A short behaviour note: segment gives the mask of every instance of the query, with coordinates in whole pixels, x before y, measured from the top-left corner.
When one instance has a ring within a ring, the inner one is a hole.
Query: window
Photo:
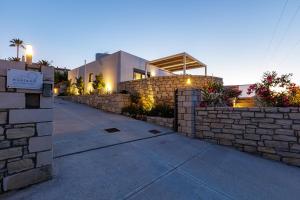
[[[138,69],[134,69],[133,72],[133,80],[135,80],[144,79],[145,77],[145,71],[143,70]],[[150,73],[148,71],[147,76],[150,77]]]
[[[90,73],[89,76],[89,82],[92,82],[93,80],[93,73]]]

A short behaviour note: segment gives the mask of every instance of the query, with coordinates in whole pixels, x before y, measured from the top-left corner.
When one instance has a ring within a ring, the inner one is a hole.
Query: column
[[[184,63],[183,68],[183,74],[186,75],[186,54],[184,54],[183,63]]]

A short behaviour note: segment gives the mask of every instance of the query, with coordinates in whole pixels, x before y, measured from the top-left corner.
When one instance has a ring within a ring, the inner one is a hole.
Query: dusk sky
[[[264,71],[276,70],[280,73],[294,73],[294,81],[300,84],[300,0],[289,0],[286,5],[286,0],[158,0],[112,0],[108,1],[94,0],[75,1],[67,0],[25,0],[0,0],[0,59],[16,56],[16,49],[9,47],[9,40],[19,38],[32,45],[34,50],[34,60],[46,59],[53,62],[54,66],[74,68],[83,64],[85,59],[89,62],[94,60],[95,53],[100,52],[113,53],[119,49],[149,60],[155,59],[177,53],[186,52],[208,65],[208,74],[224,78],[225,84],[244,84],[257,82]],[[193,70],[193,74],[203,74],[203,70]]]

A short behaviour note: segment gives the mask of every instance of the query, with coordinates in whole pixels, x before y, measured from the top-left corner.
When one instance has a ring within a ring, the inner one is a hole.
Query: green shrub
[[[174,109],[169,106],[166,104],[159,104],[157,105],[148,112],[147,115],[152,116],[156,116],[169,118],[174,117]]]
[[[141,99],[141,95],[137,92],[135,93],[131,93],[130,95],[130,99],[132,103],[137,104],[139,103]]]
[[[142,107],[136,104],[132,104],[126,107],[122,108],[122,114],[126,114],[130,116],[130,117],[134,117],[135,118],[141,115],[144,115],[145,113],[145,112]]]

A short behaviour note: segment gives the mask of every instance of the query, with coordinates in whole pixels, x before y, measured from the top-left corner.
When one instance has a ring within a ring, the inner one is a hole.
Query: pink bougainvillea
[[[264,73],[263,77],[260,83],[257,83],[249,86],[247,94],[255,93],[259,106],[274,106],[281,107],[296,106],[300,106],[300,89],[296,84],[291,82],[291,78],[292,74],[286,74],[279,76],[276,72],[268,72]]]

